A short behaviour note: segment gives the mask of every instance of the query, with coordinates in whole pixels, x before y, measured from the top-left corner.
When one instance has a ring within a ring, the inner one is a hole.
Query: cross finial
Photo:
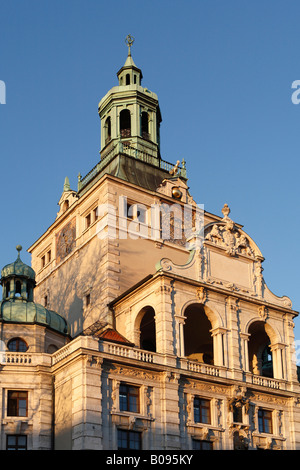
[[[125,43],[127,44],[128,48],[128,55],[131,56],[131,46],[133,45],[134,41],[135,40],[133,36],[129,35],[127,35],[125,39]]]

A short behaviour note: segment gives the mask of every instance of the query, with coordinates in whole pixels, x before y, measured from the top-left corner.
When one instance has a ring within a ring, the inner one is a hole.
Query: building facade
[[[101,159],[85,177],[79,175],[77,190],[72,190],[66,177],[56,218],[45,233],[29,248],[32,258],[32,267],[27,266],[20,260],[20,248],[17,261],[2,269],[1,336],[1,386],[2,390],[1,449],[80,449],[113,450],[122,449],[167,450],[300,449],[300,422],[299,385],[295,360],[294,319],[298,315],[288,297],[278,297],[268,289],[262,273],[263,256],[253,239],[230,216],[230,208],[225,203],[220,215],[211,214],[198,205],[188,190],[185,161],[170,163],[163,160],[160,151],[160,127],[162,120],[157,94],[142,86],[142,72],[135,64],[131,54],[132,38],[128,36],[128,58],[117,74],[118,82],[101,100],[98,108],[101,125]]]

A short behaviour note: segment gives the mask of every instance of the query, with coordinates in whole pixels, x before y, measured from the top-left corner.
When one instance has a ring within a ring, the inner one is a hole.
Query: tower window
[[[7,345],[9,351],[12,352],[26,352],[28,348],[28,346],[25,341],[20,338],[14,338],[10,340]]]
[[[126,85],[130,85],[130,74],[126,74]]]
[[[16,281],[16,286],[15,295],[18,297],[22,296],[21,295],[21,283],[18,279],[18,281]]]
[[[106,120],[105,125],[105,146],[111,139],[111,119],[109,116]]]
[[[10,295],[10,282],[8,282],[10,281],[6,282],[5,286],[6,292],[6,297],[7,299]]]
[[[130,111],[127,109],[125,109],[121,111],[120,116],[120,133],[122,138],[125,137],[130,137],[131,135],[131,122]]]
[[[69,206],[69,200],[67,200],[63,202],[62,207],[63,212],[66,212],[64,211],[68,210]]]
[[[151,139],[150,138],[149,129],[149,117],[147,112],[142,112],[141,121],[141,125],[142,137],[147,140]]]
[[[91,214],[88,214],[85,219],[85,224],[87,229],[91,224]]]

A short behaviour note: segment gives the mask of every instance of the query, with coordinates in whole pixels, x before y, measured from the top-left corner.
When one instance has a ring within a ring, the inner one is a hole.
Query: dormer
[[[60,217],[60,216],[66,212],[69,208],[78,198],[76,191],[72,190],[71,190],[69,181],[68,177],[66,177],[64,183],[63,192],[59,201],[58,204],[60,208],[59,212],[57,214],[56,218]]]

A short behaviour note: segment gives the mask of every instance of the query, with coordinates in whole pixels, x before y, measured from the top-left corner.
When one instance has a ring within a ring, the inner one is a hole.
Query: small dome
[[[54,311],[47,309],[41,305],[33,302],[30,302],[21,299],[17,300],[3,300],[0,304],[0,321],[16,323],[39,324],[50,328],[63,334],[70,334],[68,323],[64,318]]]
[[[1,273],[1,278],[4,279],[8,277],[15,276],[20,276],[25,277],[32,280],[35,280],[35,271],[29,266],[22,262],[20,258],[20,251],[22,250],[22,246],[21,245],[17,245],[18,256],[15,262],[9,264],[2,268]]]
[[[14,323],[35,324],[43,325],[65,335],[69,335],[70,331],[69,326],[65,318],[54,311],[47,309],[41,305],[34,302],[33,290],[35,286],[35,272],[32,268],[21,261],[20,254],[22,248],[19,244],[16,248],[18,252],[18,257],[15,262],[7,265],[1,270],[1,283],[3,287],[3,298],[0,304],[0,322]]]

